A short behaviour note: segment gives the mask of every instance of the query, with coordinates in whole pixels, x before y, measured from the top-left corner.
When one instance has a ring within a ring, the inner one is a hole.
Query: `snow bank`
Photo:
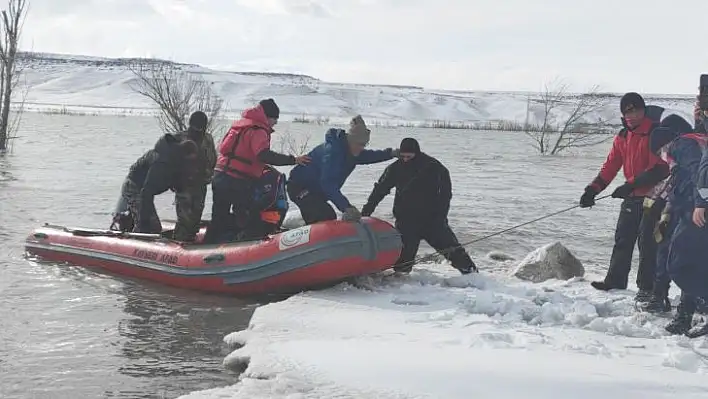
[[[443,265],[426,265],[406,277],[370,277],[360,280],[357,286],[346,284],[328,290],[301,294],[257,309],[248,329],[226,336],[225,341],[232,345],[244,345],[224,359],[228,367],[246,366],[240,382],[234,386],[197,392],[182,397],[193,399],[232,398],[466,398],[604,398],[703,398],[708,391],[707,364],[697,345],[682,338],[667,337],[662,328],[667,320],[635,314],[632,309],[632,293],[598,293],[580,279],[532,284],[486,275],[458,276]]]
[[[525,122],[529,93],[511,92],[464,92],[426,89],[421,87],[333,83],[302,75],[263,73],[240,73],[213,70],[195,65],[179,65],[182,69],[197,74],[209,82],[220,97],[224,99],[231,116],[263,98],[274,97],[281,108],[283,121],[305,116],[310,118],[323,117],[337,123],[346,123],[356,112],[364,115],[370,123],[398,124],[406,122],[421,123],[428,121],[443,121],[466,124],[505,121]],[[25,76],[31,89],[26,100],[26,109],[33,111],[141,115],[155,111],[152,104],[131,90],[134,77],[127,68],[131,60],[44,54],[30,60],[25,69]],[[668,108],[691,120],[694,96],[657,96],[646,96],[648,102]],[[589,122],[601,118],[619,123],[618,107],[619,97],[615,96],[609,104],[595,115],[589,115]],[[538,106],[531,111],[529,122],[536,123],[538,115]],[[560,106],[558,118],[569,111]]]

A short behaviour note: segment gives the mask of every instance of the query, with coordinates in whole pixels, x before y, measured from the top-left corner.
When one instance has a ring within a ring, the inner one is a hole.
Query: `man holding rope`
[[[669,166],[649,149],[649,134],[659,123],[664,109],[654,106],[646,107],[643,97],[636,93],[627,93],[621,99],[620,106],[624,128],[615,136],[611,150],[597,177],[586,188],[580,200],[580,206],[584,208],[593,206],[597,195],[609,186],[621,168],[627,181],[612,192],[612,197],[623,199],[615,233],[615,242],[607,274],[604,280],[590,283],[597,290],[626,289],[635,244],[638,239],[639,253],[639,263],[637,281],[639,291],[634,299],[639,302],[648,302],[652,295],[655,272],[657,245],[653,236],[654,228],[658,220],[658,215],[643,212],[644,198],[654,186],[669,176]]]

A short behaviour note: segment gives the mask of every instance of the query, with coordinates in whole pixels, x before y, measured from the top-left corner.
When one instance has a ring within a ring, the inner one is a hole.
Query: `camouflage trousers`
[[[131,180],[126,178],[122,186],[121,195],[125,200],[127,204],[128,210],[133,220],[133,232],[152,233],[161,233],[162,229],[160,220],[154,206],[152,208],[148,225],[149,226],[148,231],[139,231],[141,223],[140,216],[141,201],[140,194],[140,187]]]
[[[205,185],[188,188],[175,194],[175,202],[177,217],[177,221],[174,232],[173,239],[180,241],[194,241],[200,228],[201,219],[205,205],[205,201],[207,190],[207,185]]]

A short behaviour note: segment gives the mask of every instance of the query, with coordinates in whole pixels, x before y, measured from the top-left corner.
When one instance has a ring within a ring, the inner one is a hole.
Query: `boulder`
[[[520,279],[537,283],[552,279],[566,280],[576,277],[582,277],[585,271],[581,262],[564,246],[560,242],[556,242],[537,249],[527,255],[519,264],[513,275]]]

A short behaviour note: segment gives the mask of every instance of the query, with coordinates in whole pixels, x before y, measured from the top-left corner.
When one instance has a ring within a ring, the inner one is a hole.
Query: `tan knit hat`
[[[351,119],[350,127],[347,133],[349,140],[354,143],[366,145],[369,143],[370,137],[370,131],[367,127],[366,124],[361,115],[358,115]]]

